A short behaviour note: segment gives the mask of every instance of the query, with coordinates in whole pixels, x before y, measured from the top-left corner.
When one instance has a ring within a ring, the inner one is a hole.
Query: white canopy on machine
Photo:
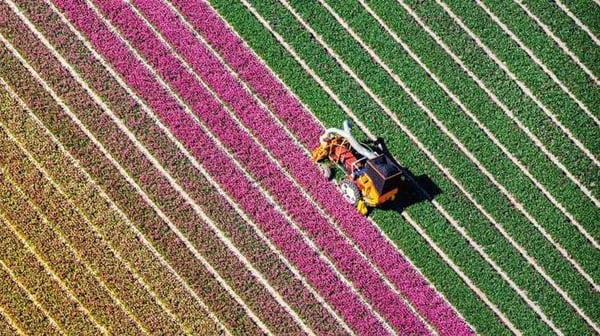
[[[343,123],[343,130],[335,128],[328,128],[320,138],[321,144],[326,143],[326,139],[332,134],[336,134],[341,136],[347,139],[353,149],[360,154],[370,160],[374,158],[378,155],[377,154],[366,148],[359,143],[352,135],[350,131],[351,125],[349,121],[345,120]]]

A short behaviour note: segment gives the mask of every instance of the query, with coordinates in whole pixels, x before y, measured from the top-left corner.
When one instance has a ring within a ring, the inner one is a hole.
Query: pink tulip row
[[[99,176],[111,188],[106,188],[116,200],[122,200],[126,211],[130,217],[141,225],[153,242],[166,252],[165,257],[196,286],[208,302],[213,302],[231,324],[245,328],[249,333],[254,327],[242,327],[248,323],[241,321],[246,320],[252,324],[243,311],[215,281],[208,272],[199,270],[197,259],[188,251],[186,246],[173,235],[144,202],[126,191],[131,189],[124,183],[121,177],[92,145],[87,148],[79,146],[77,156],[81,155],[82,162],[95,176]],[[82,121],[98,131],[97,135],[133,176],[137,176],[142,186],[158,199],[162,191],[170,188],[163,178],[145,179],[144,174],[151,170],[146,162],[139,157],[140,153],[135,150],[115,129],[114,123],[105,115],[99,114],[98,109],[74,81],[40,45],[38,41],[25,34],[15,34],[14,44],[23,47],[22,54],[33,59],[32,64],[51,85],[64,97],[66,102]],[[225,252],[224,247],[207,238],[196,245],[204,249],[204,255],[215,264],[225,268],[223,272],[233,284],[232,287],[241,289],[241,293],[253,298],[253,303],[265,313],[272,313],[271,320],[275,325],[288,318],[288,325],[295,325],[262,287],[256,284],[235,257]],[[63,113],[44,113],[40,116],[45,123],[53,124],[53,131],[64,132],[67,146],[77,143],[86,137],[73,131],[77,126],[71,124]],[[179,211],[180,207],[167,205],[167,215],[177,220],[179,226],[197,230],[201,227],[197,219],[189,222],[184,222],[185,212]],[[57,108],[55,103],[46,93],[34,91],[23,97],[35,97],[34,101],[48,111],[49,105]],[[19,25],[18,19],[10,28],[26,32],[27,28]],[[210,237],[204,227],[204,232],[193,236],[197,238]],[[20,86],[34,89],[35,85],[25,84]],[[144,180],[152,181],[148,184],[143,184]],[[44,65],[38,67],[37,60]],[[164,202],[170,201],[165,198]]]
[[[288,169],[294,173],[294,168],[299,172],[294,174],[306,189],[311,190],[311,195],[339,220],[340,224],[352,238],[416,306],[423,315],[441,332],[451,334],[472,334],[470,328],[406,261],[394,247],[390,245],[372,225],[353,210],[339,205],[343,200],[330,184],[314,183],[319,180],[312,169],[312,174],[304,173],[311,170],[304,166],[289,165]],[[279,82],[272,74],[231,31],[206,3],[174,0],[179,9],[194,26],[239,74],[279,116],[286,126],[307,147],[315,146],[323,129],[300,104]],[[273,154],[277,153],[276,148],[270,148]],[[283,153],[288,156],[297,153]]]
[[[238,116],[249,128],[257,130],[255,134],[267,147],[270,152],[284,163],[290,171],[303,178],[305,186],[315,185],[315,181],[322,181],[319,173],[315,166],[308,160],[306,155],[291,142],[282,129],[275,123],[267,112],[261,109],[251,97],[245,92],[241,86],[221,65],[211,52],[203,48],[177,19],[161,1],[134,1],[146,14],[176,48],[217,92],[236,111]],[[297,218],[312,218],[314,236],[330,236],[329,240],[340,239],[334,231],[330,229],[329,225],[308,202],[299,197],[293,185],[285,180],[284,176],[280,174],[273,175],[272,190],[281,193],[284,186],[288,187],[285,199],[296,198],[289,209],[290,213],[296,211],[300,208],[305,209],[305,214],[299,214]],[[399,310],[388,313],[392,318],[403,317],[407,322],[396,320],[395,325],[401,330],[410,330],[411,325],[420,324],[406,311]],[[330,253],[339,253],[349,259],[359,260],[358,256],[346,244],[347,250],[339,247]],[[268,162],[268,157],[259,152],[250,153],[245,162]],[[213,123],[213,130],[220,126],[233,123],[231,119],[224,118]],[[402,307],[401,300],[389,301],[396,308]],[[153,46],[146,41],[145,45],[152,49],[159,48],[158,44]],[[223,138],[228,136],[227,130],[222,130]],[[364,263],[365,270],[370,271],[370,267]],[[374,273],[371,279],[376,278]],[[313,191],[319,195],[318,190]],[[206,118],[208,123],[210,118]]]
[[[354,281],[365,284],[365,290],[374,304],[397,329],[411,331],[413,327],[420,332],[425,332],[419,322],[404,305],[400,298],[391,292],[366,262],[339,236],[307,201],[298,195],[296,188],[293,184],[289,183],[274,165],[268,167],[264,162],[270,161],[259,149],[238,152],[238,155],[252,171],[263,175],[261,182],[266,185],[270,185],[271,192],[277,196],[281,194],[288,195],[279,200],[300,222],[306,218],[314,219],[308,223],[304,223],[304,228],[313,234],[317,239],[327,237],[321,244],[328,253],[344,261],[339,267]],[[287,140],[281,129],[272,123],[270,117],[246,99],[242,89],[229,79],[227,72],[219,71],[218,62],[210,62],[210,54],[193,44],[193,39],[188,36],[173,36],[174,32],[182,32],[186,28],[169,25],[176,22],[176,18],[165,15],[166,8],[161,8],[159,3],[146,3],[146,8],[158,9],[152,18],[170,41],[182,43],[181,48],[199,72],[204,70],[203,74],[216,91],[238,111],[240,117],[251,127],[260,130],[260,134],[268,135],[265,141],[270,141],[270,149],[293,165],[310,164],[305,155],[300,155]],[[137,45],[150,59],[156,57],[153,63],[159,70],[163,68],[163,76],[167,77],[172,72],[183,73],[176,61],[163,56],[168,52],[160,42],[152,38],[149,31],[143,33],[145,25],[140,22],[133,24],[137,18],[132,13],[130,17],[125,9],[119,11],[119,15],[112,18],[124,21],[122,25],[129,39],[135,43],[142,33],[144,42]],[[203,113],[202,117],[229,148],[241,148],[252,149],[252,140],[242,131],[233,132],[228,125],[236,123],[225,114]],[[183,82],[172,84],[185,88],[178,91],[192,102],[203,89],[189,76],[184,73],[177,78]],[[202,104],[197,104],[194,110],[201,111],[211,97],[205,96]],[[319,176],[314,166],[310,165],[303,170],[309,173],[312,169],[313,177]],[[285,159],[285,151],[291,152]]]
[[[356,296],[348,292],[348,288],[342,284],[329,267],[308,249],[302,240],[280,215],[271,209],[264,209],[264,203],[253,201],[263,199],[246,179],[241,178],[239,171],[236,175],[230,160],[213,147],[204,145],[211,143],[204,133],[195,126],[189,115],[184,114],[172,99],[156,87],[156,83],[151,82],[152,77],[134,61],[130,63],[131,57],[118,41],[101,29],[102,25],[86,8],[76,8],[67,3],[61,2],[61,7],[68,8],[67,13],[71,16],[71,20],[80,24],[80,29],[87,32],[96,47],[104,53],[127,78],[130,85],[138,90],[173,131],[207,167],[229,192],[239,200],[247,211],[255,217],[257,221],[282,250],[307,276],[315,285],[343,314],[357,329],[367,332],[382,333],[381,327],[357,300]],[[212,112],[209,105],[203,105],[206,112]],[[101,39],[99,34],[106,34]],[[213,104],[212,108],[218,107]],[[338,295],[345,292],[345,295]]]

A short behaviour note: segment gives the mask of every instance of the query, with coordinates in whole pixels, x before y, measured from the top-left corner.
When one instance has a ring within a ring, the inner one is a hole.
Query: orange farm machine
[[[395,199],[402,184],[405,180],[405,175],[399,165],[389,156],[380,143],[375,142],[377,149],[372,149],[368,146],[355,140],[350,131],[351,125],[349,121],[344,121],[343,130],[333,128],[327,129],[320,138],[320,145],[312,151],[312,161],[319,164],[324,176],[329,180],[332,176],[332,168],[339,166],[345,174],[338,186],[345,199],[357,208],[361,214],[366,215],[369,209],[378,206]]]

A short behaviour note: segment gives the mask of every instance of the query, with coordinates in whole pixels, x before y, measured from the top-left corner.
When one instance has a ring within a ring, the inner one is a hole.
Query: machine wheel
[[[353,181],[348,179],[345,179],[341,181],[340,185],[340,189],[344,197],[348,202],[354,206],[356,206],[361,196],[361,195],[360,191],[356,185]]]
[[[322,174],[325,178],[325,179],[330,180],[332,177],[332,172],[331,168],[328,164],[324,163],[319,163],[319,168]]]

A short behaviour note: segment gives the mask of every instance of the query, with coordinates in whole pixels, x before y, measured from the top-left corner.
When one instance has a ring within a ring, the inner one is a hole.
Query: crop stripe
[[[547,35],[555,42],[557,46],[574,61],[597,86],[600,86],[600,82],[598,78],[592,72],[569,48],[565,42],[564,42],[554,34],[550,27],[544,23],[533,13],[532,13],[523,0],[515,0],[515,1],[527,15],[535,21],[538,26],[540,26],[545,33]],[[600,0],[594,0],[598,3]],[[597,119],[596,117],[596,122],[598,122]]]
[[[552,120],[555,125],[559,127],[562,132],[598,167],[600,167],[600,163],[594,154],[572,134],[570,130],[562,124],[558,118],[538,99],[524,83],[520,81],[514,73],[485,45],[477,35],[473,33],[455,13],[451,9],[451,8],[440,0],[436,0],[436,3],[443,8],[446,12],[475,42],[481,49],[485,51],[486,55],[495,62],[528,97],[532,99],[541,110]]]
[[[261,24],[269,30],[278,41],[294,58],[303,68],[333,99],[353,121],[370,139],[375,140],[376,138],[373,134],[354,114],[339,98],[323,80],[308,66],[304,60],[300,58],[292,47],[284,40],[280,34],[276,32],[264,18],[257,12],[255,8],[246,1],[242,0],[245,7],[258,19]],[[414,228],[419,228],[418,231],[436,251],[453,269],[461,278],[473,292],[477,294],[509,329],[515,334],[520,334],[520,332],[504,314],[499,310],[497,306],[492,303],[487,296],[476,287],[472,282],[435,243],[413,220]],[[411,138],[421,149],[423,146],[417,138]],[[445,216],[451,223],[456,221],[451,217]],[[410,218],[406,213],[402,213],[403,217]],[[440,206],[434,199],[432,204]],[[427,151],[426,153],[432,154]]]
[[[390,281],[370,259],[360,250],[356,246],[352,240],[337,226],[330,216],[327,216],[323,211],[316,203],[311,196],[309,196],[305,190],[292,176],[292,175],[283,168],[282,163],[271,155],[264,147],[259,147],[269,158],[275,164],[303,195],[319,212],[323,216],[327,217],[328,221],[336,230],[354,249],[362,258],[366,260],[371,267],[375,270],[378,275],[395,294],[402,298],[404,302],[412,311],[415,314],[425,323],[424,319],[418,313],[406,299]],[[153,25],[145,20],[147,25],[151,27],[154,32],[159,38],[163,44],[167,45],[170,50],[185,67],[189,72],[193,74],[197,81],[201,83],[223,106],[228,106],[218,96],[199,76],[199,75],[183,58],[153,27]],[[246,133],[258,144],[261,143],[243,123],[240,119],[234,115],[230,108],[226,108],[229,114],[243,130]]]
[[[265,235],[255,223],[250,219],[248,214],[238,205],[206,171],[173,134],[168,131],[165,126],[157,117],[154,113],[124,81],[121,77],[91,45],[87,39],[77,30],[71,24],[51,3],[52,8],[60,17],[62,22],[66,24],[73,33],[76,34],[78,39],[83,42],[88,49],[93,55],[104,67],[127,93],[134,99],[159,127],[164,134],[169,138],[186,157],[190,161],[194,168],[201,172],[209,182],[227,201],[234,209],[253,229],[260,238],[269,248],[304,285],[311,293],[340,324],[348,334],[352,334],[352,331],[339,315],[314,288],[299,271]]]
[[[529,48],[512,32],[508,26],[504,23],[480,0],[476,0],[477,3],[496,24],[523,50],[524,50],[531,59],[543,70],[545,74],[549,76],[560,88],[564,92],[583,110],[588,117],[594,121],[597,126],[600,126],[600,120],[591,113],[586,105],[573,94],[569,88],[564,85],[552,70],[551,70],[537,57],[533,51]]]
[[[149,198],[141,188],[124,169],[85,126],[78,117],[74,115],[70,109],[54,91],[39,75],[8,41],[1,35],[0,36],[5,44],[38,81],[53,97],[63,109],[80,128],[114,165],[119,171],[138,192],[143,198],[146,203],[150,205],[155,211],[169,226],[179,237],[183,241],[187,247],[202,264],[217,280],[236,301],[241,305],[243,309],[247,311],[249,316],[260,326],[264,326],[264,331],[268,330],[264,325],[242,300],[216,271],[192,245],[187,238],[183,237],[181,233],[166,216]]]
[[[325,128],[321,121],[315,117],[315,115],[309,112],[310,110],[294,93],[285,82],[283,82],[264,60],[252,50],[245,40],[243,40],[237,32],[218,12],[213,10],[213,12],[227,28],[237,39],[244,47],[247,52],[263,67],[268,71],[270,76],[274,79],[277,84],[283,88],[294,104],[298,104],[305,113],[307,118],[321,129]],[[423,279],[427,279],[420,269],[411,261],[401,249],[371,218],[367,218],[367,220],[378,235],[382,237],[388,245],[397,251],[407,262],[414,271]],[[429,285],[444,301],[461,320],[468,325],[468,323],[460,313],[436,287],[431,281],[427,280]],[[286,129],[299,147],[304,149],[307,154],[306,148],[287,128]],[[273,116],[280,124],[282,122],[278,117]],[[309,69],[304,69],[310,74],[315,74]],[[298,136],[306,137],[306,133],[298,134]],[[317,76],[315,80],[320,80]],[[475,329],[469,325],[470,329]],[[298,60],[302,66],[301,60]],[[237,77],[237,73],[233,73]],[[332,91],[331,94],[335,95]],[[341,101],[339,103],[344,104]],[[327,90],[326,86],[324,89]]]
[[[0,219],[21,242],[35,257],[37,261],[41,264],[46,272],[52,279],[58,283],[62,290],[66,292],[68,296],[72,301],[76,302],[78,306],[85,314],[100,332],[105,335],[109,335],[109,333],[105,326],[99,323],[85,306],[81,302],[67,285],[63,282],[39,253],[37,249],[33,246],[29,242],[8,219],[3,211],[0,211]]]
[[[494,103],[500,107],[503,111],[534,143],[550,160],[554,164],[591,200],[592,200],[597,207],[600,207],[600,202],[583,183],[576,178],[561,162],[554,154],[549,151],[541,140],[529,130],[501,100],[483,83],[481,79],[468,68],[465,64],[448,46],[430,27],[423,22],[423,21],[410,7],[400,0],[397,0],[407,13],[435,40],[437,44],[443,48],[448,55],[465,71],[490,98]]]
[[[183,285],[186,290],[205,310],[209,315],[215,324],[219,325],[226,334],[232,335],[210,310],[208,307],[191,287],[163,257],[137,228],[126,215],[114,202],[82,166],[80,162],[69,153],[63,145],[49,129],[33,114],[31,110],[26,104],[3,79],[0,78],[0,82],[7,90],[10,94],[20,105],[34,121],[49,137],[52,141],[80,172],[84,175],[86,180],[98,191],[100,195],[120,217],[142,243],[159,260],[160,264],[164,267]]]
[[[32,293],[23,283],[19,281],[17,277],[11,269],[5,264],[3,260],[0,259],[0,265],[3,270],[7,273],[12,281],[25,293],[27,297],[34,305],[36,307],[43,313],[50,323],[61,335],[65,335],[64,331],[58,324],[51,315],[40,303],[36,298],[36,294]],[[14,328],[17,326],[13,324]],[[0,304],[0,310],[2,307]]]
[[[0,314],[16,332],[18,334],[23,336],[27,335],[25,332],[14,317],[10,315],[2,305],[0,305]],[[3,222],[0,218],[0,224],[3,224]]]
[[[586,25],[581,22],[577,16],[572,13],[570,9],[559,0],[554,1],[566,15],[567,14],[569,18],[571,18],[581,30],[585,31],[597,46],[600,46],[600,39],[594,35]]]

